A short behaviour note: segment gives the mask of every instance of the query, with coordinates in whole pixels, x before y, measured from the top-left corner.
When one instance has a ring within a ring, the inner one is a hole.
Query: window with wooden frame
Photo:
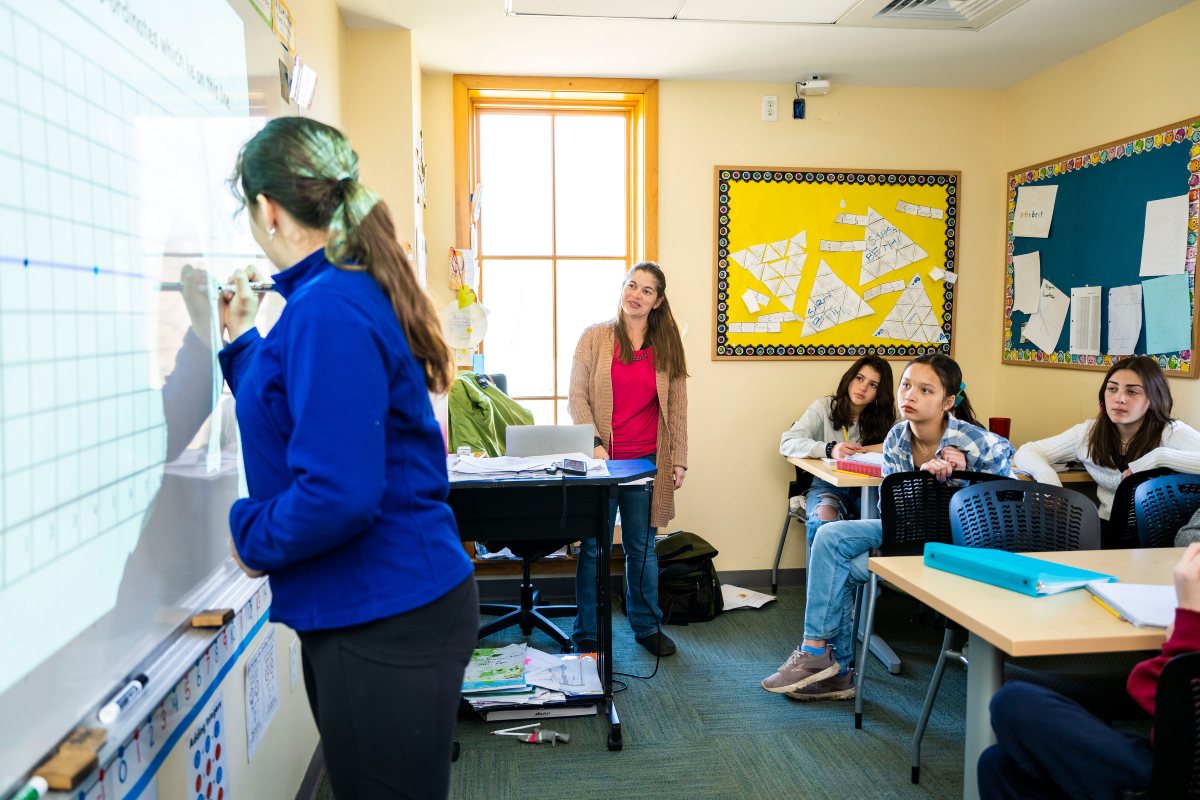
[[[657,256],[657,81],[646,80],[536,78],[457,75],[454,79],[456,212],[457,247],[472,247],[471,198],[480,192],[480,210],[475,235],[479,273],[479,299],[489,311],[488,330],[482,345],[487,372],[507,374],[509,394],[532,411],[538,424],[570,424],[567,402],[572,358],[579,335],[586,326],[615,317],[622,278],[633,264]]]

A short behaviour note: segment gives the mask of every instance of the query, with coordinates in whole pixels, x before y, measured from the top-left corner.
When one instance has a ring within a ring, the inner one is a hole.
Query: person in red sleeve
[[[1082,800],[1120,797],[1124,790],[1142,791],[1150,785],[1153,760],[1151,739],[1120,733],[1073,701],[1051,690],[1018,681],[1005,684],[991,700],[991,719],[998,741],[981,754],[977,770],[980,797],[986,800],[1036,800],[1043,798]],[[1178,607],[1160,654],[1135,666],[1126,682],[1131,698],[1150,715],[1154,714],[1158,680],[1166,663],[1175,656],[1200,650],[1200,543],[1190,544],[1173,570]]]

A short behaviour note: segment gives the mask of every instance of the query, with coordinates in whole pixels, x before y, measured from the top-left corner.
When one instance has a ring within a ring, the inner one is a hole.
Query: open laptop
[[[569,453],[582,453],[590,456],[594,449],[593,444],[594,439],[593,426],[585,425],[514,425],[506,427],[506,455],[517,457],[539,456]]]

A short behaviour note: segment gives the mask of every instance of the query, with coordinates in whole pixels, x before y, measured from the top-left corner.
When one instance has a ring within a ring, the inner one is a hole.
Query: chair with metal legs
[[[931,541],[949,543],[951,538],[949,506],[952,496],[969,483],[1002,480],[1001,476],[965,471],[955,471],[950,481],[940,482],[929,472],[911,471],[890,474],[880,486],[880,507],[883,532],[881,546],[871,553],[877,556],[917,555],[922,553],[925,543]],[[878,576],[873,572],[865,589],[864,624],[862,628],[863,656],[858,660],[855,700],[855,728],[861,729],[863,724],[864,690],[868,663],[867,651],[874,629],[875,611],[879,586]]]
[[[778,570],[790,526],[793,520],[802,525],[806,523],[806,513],[803,501],[805,494],[812,484],[813,476],[796,466],[796,478],[788,484],[788,504],[785,516],[771,575],[771,593],[776,595],[778,587]]]
[[[965,488],[952,496],[949,509],[953,545],[990,548],[1014,552],[1044,552],[1100,549],[1101,544],[1101,527],[1096,507],[1087,497],[1070,489],[1022,480],[1000,480]],[[968,662],[965,652],[953,649],[953,640],[957,627],[947,621],[941,650],[914,735],[911,748],[911,783],[919,783],[921,744],[948,660],[952,659],[966,666]]]

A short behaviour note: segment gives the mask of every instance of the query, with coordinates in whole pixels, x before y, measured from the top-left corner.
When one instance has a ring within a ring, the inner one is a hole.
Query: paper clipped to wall
[[[1100,324],[1101,286],[1088,287],[1072,287],[1070,310],[1070,353],[1080,355],[1100,355]]]
[[[1057,184],[1047,186],[1023,186],[1017,189],[1017,199],[1013,227],[1013,236],[1047,238],[1049,235],[1057,191]]]
[[[1014,290],[1013,311],[1032,314],[1037,311],[1040,298],[1040,286],[1041,282],[1040,265],[1040,253],[1036,251],[1031,253],[1013,256],[1014,278]]]
[[[1140,284],[1126,286],[1114,287],[1109,290],[1108,319],[1108,343],[1107,352],[1113,356],[1134,354],[1141,330],[1142,322],[1142,288]]]
[[[1044,352],[1055,352],[1069,308],[1071,299],[1048,280],[1043,279],[1040,289],[1038,310],[1030,316],[1022,331],[1022,336],[1033,343]]]
[[[1188,197],[1186,194],[1147,202],[1139,276],[1156,276],[1182,273],[1185,268],[1188,228]]]

